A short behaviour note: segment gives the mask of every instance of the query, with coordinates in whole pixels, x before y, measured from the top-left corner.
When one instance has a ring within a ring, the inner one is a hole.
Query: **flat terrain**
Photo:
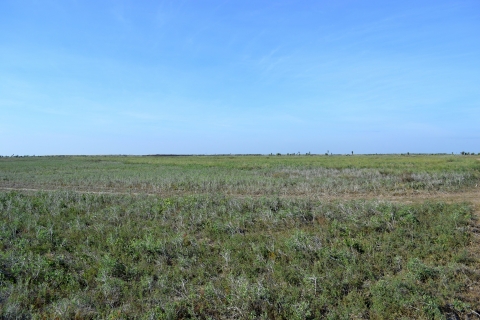
[[[168,157],[94,156],[0,158],[0,300],[2,318],[95,318],[234,319],[260,318],[283,319],[350,318],[380,319],[387,318],[480,318],[480,160],[478,156],[425,155],[295,156],[174,156]]]

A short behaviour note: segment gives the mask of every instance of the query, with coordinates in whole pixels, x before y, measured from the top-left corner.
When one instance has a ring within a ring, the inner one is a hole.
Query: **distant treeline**
[[[146,157],[210,157],[208,156],[229,157],[256,156],[260,157],[269,156],[353,156],[354,153],[340,154],[329,153],[319,154],[314,154],[309,152],[304,154],[299,152],[295,153],[257,154],[159,154],[137,155],[118,154],[108,155],[45,155],[41,156],[31,155],[0,155],[0,158],[16,158],[39,157],[139,157],[137,156]],[[358,156],[368,156],[399,155],[404,156],[417,155],[421,156],[430,155],[480,155],[480,153],[462,151],[457,154],[453,153],[409,153],[411,152],[403,153],[385,153],[355,154]]]

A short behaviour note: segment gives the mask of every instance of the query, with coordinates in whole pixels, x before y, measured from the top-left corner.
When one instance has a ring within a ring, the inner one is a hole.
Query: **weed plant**
[[[465,316],[480,306],[478,301],[470,301],[465,291],[480,280],[477,258],[465,250],[472,237],[468,227],[472,219],[472,209],[466,204],[429,203],[409,205],[377,201],[348,201],[324,202],[305,199],[280,199],[276,197],[238,198],[218,194],[164,197],[140,195],[136,196],[80,193],[64,191],[28,193],[16,192],[0,192],[0,319],[52,318],[99,319],[113,318],[166,319],[333,319],[356,318],[387,319],[410,318],[427,319]],[[289,168],[282,171],[288,174],[302,170]]]

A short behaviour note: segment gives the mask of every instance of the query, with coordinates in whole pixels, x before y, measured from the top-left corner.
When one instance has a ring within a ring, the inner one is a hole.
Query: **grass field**
[[[60,189],[65,190],[88,191],[137,192],[141,193],[174,194],[218,193],[234,195],[287,196],[299,195],[304,196],[350,194],[404,194],[410,192],[458,191],[477,185],[480,177],[480,163],[475,156],[287,156],[234,156],[208,157],[204,156],[190,157],[122,157],[54,157],[6,158],[0,159],[0,186],[16,188]]]
[[[4,319],[56,318],[61,319],[102,319],[106,318],[173,319],[432,319],[480,318],[480,229],[478,221],[480,173],[479,156],[374,155],[368,156],[234,156],[142,157],[123,156],[0,158],[0,317]]]

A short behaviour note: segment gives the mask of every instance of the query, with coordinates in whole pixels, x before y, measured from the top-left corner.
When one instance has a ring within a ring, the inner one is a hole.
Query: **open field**
[[[0,159],[0,187],[9,188],[29,188],[85,191],[149,193],[167,195],[204,194],[219,193],[231,195],[292,196],[344,195],[348,194],[403,195],[409,193],[455,192],[467,189],[478,184],[480,177],[480,163],[477,156],[321,156],[229,156],[209,157],[205,156],[191,157],[52,157],[6,158]]]
[[[0,317],[5,319],[56,318],[231,319],[371,319],[398,318],[433,319],[480,318],[480,186],[480,161],[478,156],[382,156],[269,156],[129,157],[125,156],[0,158]]]

